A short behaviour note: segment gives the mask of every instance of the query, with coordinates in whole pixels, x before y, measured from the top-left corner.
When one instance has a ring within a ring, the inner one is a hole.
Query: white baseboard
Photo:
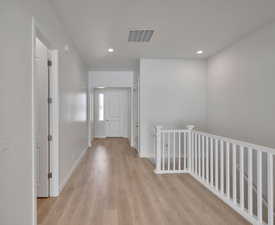
[[[141,158],[153,159],[156,157],[153,155],[149,154],[145,154],[141,152],[139,152],[140,159]]]
[[[85,154],[87,152],[88,148],[85,148],[81,153],[79,156],[79,157],[74,163],[71,169],[66,176],[63,182],[60,184],[59,189],[59,193],[61,193],[63,189],[68,182],[74,171],[77,167]]]
[[[157,174],[190,174],[190,172],[186,170],[176,170],[166,171],[156,170],[155,168],[154,173]]]

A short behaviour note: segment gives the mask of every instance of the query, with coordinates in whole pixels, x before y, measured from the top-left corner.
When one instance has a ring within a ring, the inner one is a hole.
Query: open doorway
[[[127,138],[131,140],[131,88],[94,88],[94,118],[95,124],[94,129],[95,127],[94,133],[96,138],[113,137],[122,137]]]
[[[33,160],[33,183],[34,217],[34,224],[36,224],[37,216],[37,199],[42,198],[55,197],[59,195],[59,183],[58,158],[59,152],[58,148],[59,132],[59,113],[58,90],[58,51],[51,49],[50,43],[33,21],[33,43],[32,47],[33,51],[33,70],[32,77],[33,81],[32,90],[32,122]]]

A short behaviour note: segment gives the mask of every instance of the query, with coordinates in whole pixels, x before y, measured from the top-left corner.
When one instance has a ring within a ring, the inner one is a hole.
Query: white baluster
[[[176,133],[174,129],[173,134],[173,169],[175,172],[176,168],[176,144],[175,135]]]
[[[180,171],[181,169],[181,132],[178,132],[178,136],[179,150],[178,149],[179,153],[178,168]]]
[[[165,170],[165,134],[166,133],[162,132],[162,170]]]
[[[258,150],[257,155],[257,198],[258,220],[261,224],[262,222],[262,152]]]
[[[192,133],[192,172],[195,173],[195,133]]]
[[[236,175],[236,144],[233,144],[232,153],[232,169],[233,185],[233,200],[236,205],[237,202],[237,190],[236,192],[237,188]]]
[[[252,171],[253,165],[252,150],[250,147],[248,150],[248,209],[250,216],[253,216],[253,180],[252,175],[253,177]]]
[[[227,186],[226,190],[227,198],[230,199],[230,143],[228,142],[226,142],[226,163],[227,161],[226,166],[227,166],[226,170],[227,168],[226,173],[226,186]]]
[[[211,179],[211,185],[213,188],[214,182],[214,168],[213,170],[214,165],[214,161],[213,146],[213,140],[214,139],[210,138],[210,163]]]
[[[202,136],[202,177],[204,181],[205,179],[205,136]]]
[[[240,206],[243,211],[244,208],[244,147],[242,146],[240,146]]]
[[[223,195],[224,193],[224,143],[221,139],[220,144],[220,159],[221,157],[220,161],[221,169],[220,173],[221,191]]]
[[[218,144],[219,140],[217,139],[215,139],[215,187],[218,192],[218,190],[219,178],[218,173],[219,169],[218,164],[219,159],[218,161]]]
[[[273,155],[270,153],[268,153],[267,158],[267,170],[268,180],[267,178],[268,184],[268,219],[268,225],[274,225],[274,219],[273,215],[274,209],[273,194],[274,196],[273,190],[274,192],[273,183]]]
[[[194,147],[195,152],[194,150],[195,156],[195,174],[197,175],[198,174],[197,171],[198,173],[197,168],[197,134],[195,134],[195,149]]]
[[[206,179],[208,184],[209,182],[209,157],[210,159],[209,154],[209,137],[206,137]]]
[[[183,141],[184,147],[184,170],[187,170],[187,162],[188,164],[187,159],[187,146],[188,148],[187,143],[187,135],[184,131],[183,135],[184,143]]]
[[[201,176],[201,135],[198,135],[198,158],[199,162],[198,160],[199,168],[199,174],[198,172],[200,178]]]
[[[168,171],[170,171],[170,160],[171,162],[170,154],[170,149],[171,151],[170,147],[170,143],[171,145],[170,140],[171,136],[169,131],[168,133]]]

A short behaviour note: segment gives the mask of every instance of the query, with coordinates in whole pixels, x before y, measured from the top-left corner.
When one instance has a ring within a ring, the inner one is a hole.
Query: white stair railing
[[[161,126],[157,126],[156,129],[156,151],[155,149],[156,157],[155,155],[156,161],[156,167],[155,172],[159,174],[178,173],[184,173],[189,172],[190,168],[190,162],[191,162],[188,158],[190,157],[190,153],[191,148],[189,146],[191,143],[191,136],[190,134],[191,130],[187,129],[164,129],[163,130]]]
[[[187,173],[191,174],[192,176],[206,187],[250,222],[253,224],[263,224],[274,225],[274,182],[273,165],[275,149],[252,144],[193,130],[192,125],[187,129],[164,129],[160,126],[156,126],[156,166],[155,173],[160,174]]]

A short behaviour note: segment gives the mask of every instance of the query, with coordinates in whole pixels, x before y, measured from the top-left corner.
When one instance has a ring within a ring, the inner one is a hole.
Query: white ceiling
[[[135,67],[139,57],[156,58],[191,58],[198,57],[195,53],[198,49],[202,49],[205,53],[202,57],[208,57],[239,39],[243,36],[275,18],[275,0],[51,0],[57,11],[67,28],[81,55],[91,68],[101,68],[105,69],[109,68],[130,69]],[[155,32],[150,43],[128,43],[128,33],[130,29],[154,29]],[[114,48],[116,52],[110,54],[107,50],[110,47]]]

